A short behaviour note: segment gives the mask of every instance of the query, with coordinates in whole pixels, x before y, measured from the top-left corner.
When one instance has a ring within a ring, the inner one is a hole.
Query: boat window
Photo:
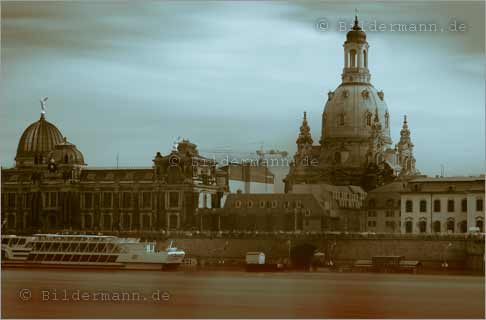
[[[115,262],[117,257],[118,256],[112,255],[110,255],[108,259],[108,262]]]
[[[99,255],[92,255],[91,257],[90,255],[89,262],[96,262],[98,259]]]
[[[85,243],[81,243],[80,246],[80,251],[82,252],[86,252],[87,244]]]
[[[45,261],[52,261],[54,256],[53,254],[46,254],[44,260]]]
[[[12,246],[17,245],[19,239],[17,238],[13,238],[11,242],[11,244]]]
[[[62,256],[64,255],[60,254],[56,254],[54,258],[54,261],[61,261],[62,260]]]
[[[9,239],[7,238],[3,238],[2,240],[2,244],[3,244],[7,245],[9,241]]]
[[[66,255],[64,255],[63,259],[62,257],[62,261],[66,261],[64,262],[69,261],[70,261],[70,260],[72,256],[73,255],[68,254]]]
[[[69,250],[70,243],[62,243],[61,248],[62,248],[61,251],[66,252],[70,251]]]
[[[101,255],[98,261],[99,262],[106,262],[106,261],[108,257],[109,256],[103,255]]]
[[[50,249],[52,249],[49,251],[60,251],[61,244],[59,243],[54,242],[51,247]]]
[[[82,255],[80,261],[82,262],[86,262],[88,261],[90,256],[88,255]]]
[[[31,253],[30,253],[27,258],[27,260],[31,261],[34,260],[35,255]]]
[[[88,251],[91,252],[95,252],[95,250],[96,244],[92,243],[88,244]]]
[[[80,260],[81,256],[82,255],[73,255],[72,259],[70,260],[73,262],[78,262]]]
[[[36,254],[35,261],[43,261],[45,257],[45,254],[38,254],[37,256]]]

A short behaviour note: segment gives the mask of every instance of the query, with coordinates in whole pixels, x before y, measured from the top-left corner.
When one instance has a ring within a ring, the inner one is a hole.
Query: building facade
[[[485,183],[484,175],[481,177],[453,177],[431,178],[421,178],[410,180],[401,195],[401,233],[465,233],[471,231],[477,231],[484,232],[484,205]]]
[[[195,213],[198,208],[220,207],[221,198],[228,187],[226,173],[216,169],[216,162],[200,155],[195,144],[187,140],[180,141],[168,155],[161,155],[158,151],[153,160],[153,165],[143,168],[91,168],[86,165],[82,153],[64,137],[56,126],[46,120],[44,112],[39,119],[27,127],[20,138],[13,168],[1,168],[2,220],[2,231],[16,233],[55,232],[64,230],[83,231],[92,231],[149,230],[154,231],[191,228],[196,225]]]
[[[291,194],[311,194],[315,196],[324,208],[324,213],[332,219],[331,231],[356,232],[362,232],[366,230],[366,216],[364,210],[364,201],[367,193],[360,187],[354,186],[338,186],[326,184],[298,184],[293,187]]]
[[[200,223],[199,228],[202,230],[219,231],[280,232],[278,231],[305,232],[318,232],[334,230],[336,223],[325,209],[320,201],[312,194],[292,194],[286,193],[276,194],[245,194],[240,192],[228,195],[223,208],[219,209],[198,209],[198,215],[200,219]]]
[[[393,181],[400,176],[413,176],[417,174],[408,124],[405,117],[400,140],[393,148],[390,132],[390,114],[382,91],[378,91],[371,83],[368,59],[369,47],[365,33],[361,28],[356,17],[353,29],[347,33],[343,52],[344,66],[340,85],[333,91],[329,92],[322,116],[321,137],[318,144],[314,146],[305,112],[297,142],[297,149],[292,166],[285,180],[286,191],[291,191],[294,185],[301,184],[325,183],[335,185],[356,185],[368,190]]]
[[[366,231],[378,233],[401,233],[401,194],[405,189],[406,184],[402,181],[396,181],[372,190],[367,195],[365,204],[366,214]]]

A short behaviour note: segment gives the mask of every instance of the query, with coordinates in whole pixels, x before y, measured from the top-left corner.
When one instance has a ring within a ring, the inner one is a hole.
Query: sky
[[[5,167],[13,166],[18,141],[24,129],[40,117],[40,98],[48,96],[46,119],[56,125],[67,138],[81,150],[88,166],[115,166],[118,153],[119,166],[150,166],[157,151],[168,153],[179,136],[197,144],[202,154],[218,158],[255,156],[255,151],[260,148],[286,150],[293,156],[303,112],[307,111],[309,123],[315,144],[320,140],[322,114],[328,91],[339,86],[343,63],[343,45],[345,34],[339,22],[351,23],[356,9],[364,27],[368,26],[369,62],[372,84],[379,90],[384,90],[389,112],[393,143],[398,142],[403,116],[407,114],[418,170],[429,175],[439,174],[444,164],[446,175],[477,175],[484,171],[485,155],[485,59],[485,13],[484,2],[421,2],[417,1],[361,2],[189,2],[7,2],[1,1],[0,136],[0,164]],[[445,32],[389,31],[392,23],[434,23]],[[372,28],[374,22],[388,26],[384,32]],[[450,25],[465,25],[465,31],[450,31]],[[280,168],[280,174],[285,174],[288,168]]]

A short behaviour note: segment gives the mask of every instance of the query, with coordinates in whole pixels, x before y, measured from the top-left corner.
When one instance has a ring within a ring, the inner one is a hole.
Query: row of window
[[[385,216],[388,217],[395,217],[395,211],[391,210],[386,210],[385,212]],[[368,211],[368,217],[377,217],[377,212],[375,211]],[[400,212],[398,212],[398,216],[401,216]]]
[[[113,192],[104,192],[98,193],[99,196],[92,192],[84,192],[82,196],[82,207],[88,209],[101,206],[103,208],[113,208]],[[32,195],[28,193],[24,193],[18,196],[16,193],[6,193],[3,200],[7,209],[15,209],[17,206],[17,200],[21,201],[23,209],[30,208],[30,203],[32,199]],[[42,200],[43,208],[56,208],[59,204],[59,192],[42,192]],[[131,208],[135,206],[135,200],[136,194],[129,192],[121,192],[120,199],[120,206],[123,208]],[[152,192],[141,192],[139,196],[138,203],[140,208],[152,208]],[[180,207],[180,199],[179,192],[175,191],[173,192],[169,192],[168,201],[169,208],[176,208]]]
[[[258,202],[258,207],[261,208],[278,208],[278,202],[277,200],[267,201],[262,200]],[[297,200],[293,202],[287,201],[283,202],[283,207],[284,209],[295,208],[302,208],[302,202],[301,200]],[[244,202],[240,200],[236,200],[234,206],[236,208],[242,208]],[[253,208],[254,206],[254,201],[250,200],[248,200],[244,203],[246,203],[246,208]]]
[[[451,219],[446,222],[445,227],[445,231],[449,233],[456,233],[454,232],[463,233],[467,233],[467,221],[463,220],[458,225],[457,230],[456,227],[455,220]],[[419,221],[417,225],[419,233],[426,233],[428,230],[426,221]],[[432,224],[433,232],[438,233],[442,232],[442,224],[440,221],[436,221]],[[413,233],[413,221],[405,221],[405,233]],[[479,231],[483,232],[484,225],[482,220],[478,219],[475,224]]]
[[[447,202],[447,212],[456,212],[456,201],[450,198]],[[433,212],[441,212],[441,200],[437,199],[433,201]],[[405,206],[406,212],[414,212],[414,207],[413,209],[414,204],[412,200],[407,200]],[[427,212],[427,200],[420,200],[419,205],[419,212]],[[467,199],[462,199],[460,203],[460,207],[462,212],[467,212],[468,208],[468,204]],[[483,211],[483,199],[476,199],[476,211]]]
[[[117,255],[97,255],[83,254],[85,255],[79,254],[29,254],[26,260],[41,262],[41,261],[48,262],[81,262],[104,263],[113,263],[117,260]]]

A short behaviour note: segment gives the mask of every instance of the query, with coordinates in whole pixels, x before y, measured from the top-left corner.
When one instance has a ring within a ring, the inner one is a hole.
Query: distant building
[[[259,165],[257,161],[253,163],[231,164],[219,168],[223,171],[227,172],[229,192],[235,193],[239,190],[243,193],[274,193],[274,184],[275,176],[266,165]]]
[[[366,217],[366,231],[380,233],[400,233],[401,228],[401,214],[400,210],[401,206],[401,192],[403,192],[405,187],[405,182],[397,181],[379,187],[368,192],[365,203]]]
[[[1,168],[1,193],[2,231],[15,233],[54,232],[63,230],[90,231],[150,230],[154,231],[190,228],[196,226],[195,213],[198,208],[212,208],[221,206],[221,199],[227,187],[226,173],[216,169],[216,162],[200,155],[195,144],[183,139],[168,155],[161,155],[158,151],[153,161],[153,165],[142,168],[91,168],[86,165],[82,153],[72,144],[67,141],[56,126],[46,120],[43,112],[40,119],[27,127],[19,139],[14,168]]]
[[[325,212],[333,221],[333,231],[337,231],[358,232],[365,231],[366,217],[363,207],[364,201],[367,193],[360,187],[354,186],[337,186],[326,184],[295,184],[290,194],[299,194],[303,195],[309,193],[314,195],[319,201],[324,208]]]
[[[401,233],[465,233],[476,228],[484,233],[484,223],[485,213],[484,208],[485,180],[484,176],[480,177],[452,177],[430,178],[421,178],[410,180],[407,184],[401,195]]]
[[[237,193],[228,195],[223,209],[198,209],[199,227],[202,230],[253,231],[312,231],[317,232],[334,230],[332,219],[326,211],[321,202],[312,194],[249,194]]]
[[[293,163],[285,180],[285,190],[290,192],[296,184],[316,184],[323,183],[335,185],[353,185],[360,186],[367,191],[393,181],[398,177],[418,175],[413,154],[413,146],[406,116],[400,133],[400,141],[394,146],[391,137],[390,115],[383,91],[379,91],[370,83],[371,76],[368,62],[369,50],[366,33],[360,27],[356,16],[353,28],[346,35],[343,53],[344,66],[341,78],[341,83],[334,91],[330,91],[322,114],[321,134],[318,145],[314,145],[305,113],[298,137],[296,141],[297,149]]]

